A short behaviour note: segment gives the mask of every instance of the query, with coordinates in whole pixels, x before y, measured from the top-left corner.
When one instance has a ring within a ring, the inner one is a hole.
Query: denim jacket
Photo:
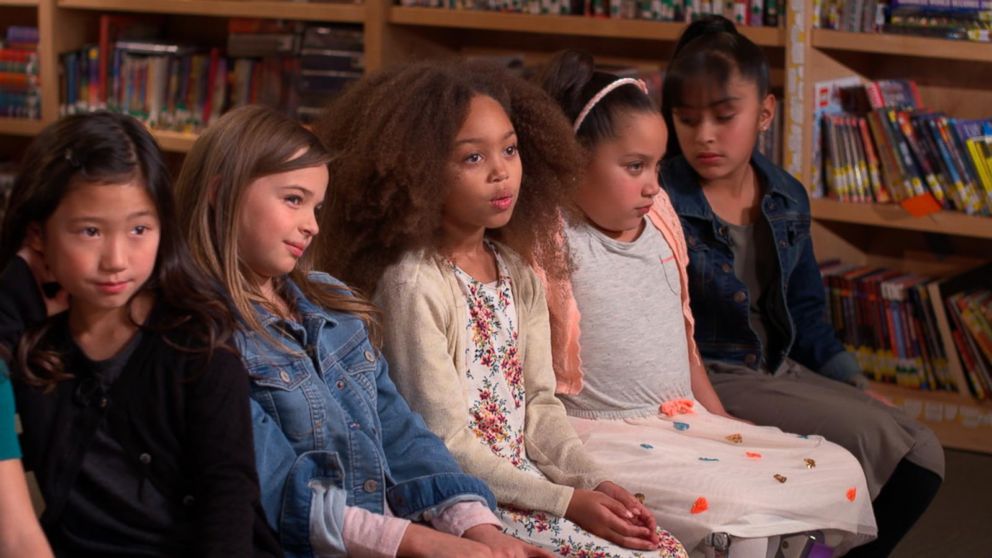
[[[695,336],[703,359],[722,361],[759,369],[764,354],[766,369],[775,370],[786,356],[829,378],[848,383],[858,383],[861,374],[856,359],[846,351],[826,318],[825,293],[810,234],[810,206],[807,192],[800,182],[756,152],[751,162],[764,188],[760,204],[761,214],[770,226],[778,263],[777,284],[768,287],[763,311],[770,345],[764,348],[750,323],[749,313],[750,298],[745,284],[735,275],[733,254],[727,228],[717,219],[699,185],[698,176],[682,155],[668,161],[662,169],[661,180],[681,220],[688,246],[691,306],[696,320]]]
[[[257,332],[240,332],[236,342],[252,378],[254,436],[263,507],[270,523],[278,532],[287,556],[345,555],[342,533],[344,506],[357,506],[376,513],[384,513],[388,507],[396,516],[414,520],[427,520],[453,503],[477,500],[495,508],[495,497],[481,480],[463,473],[441,440],[428,430],[420,416],[412,412],[389,378],[386,361],[370,343],[363,323],[354,315],[329,311],[310,302],[292,281],[287,286],[303,323],[285,321],[259,307],[262,326],[285,347],[280,347]],[[339,284],[327,274],[313,274],[312,279],[325,284]]]

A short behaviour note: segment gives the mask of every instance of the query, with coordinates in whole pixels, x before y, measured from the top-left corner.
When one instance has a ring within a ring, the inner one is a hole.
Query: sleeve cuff
[[[347,555],[356,558],[392,558],[396,556],[406,530],[410,524],[410,520],[376,514],[358,507],[347,507],[344,511],[344,518],[343,537]]]
[[[480,502],[462,502],[450,506],[431,520],[432,526],[439,531],[460,537],[468,530],[479,525],[492,525],[502,528],[501,522],[486,505]]]
[[[863,378],[861,368],[853,354],[846,351],[841,351],[829,359],[818,371],[821,375],[835,380],[854,385],[858,385],[858,378]]]

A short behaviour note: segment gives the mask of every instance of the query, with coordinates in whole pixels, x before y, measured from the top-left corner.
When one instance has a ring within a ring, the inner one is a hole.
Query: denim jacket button
[[[722,271],[726,273],[730,273],[732,270],[732,266],[727,263],[723,263],[721,267]]]
[[[737,303],[744,303],[747,297],[746,293],[743,291],[739,291],[734,294],[733,300]]]
[[[378,486],[377,481],[373,479],[369,479],[364,482],[363,487],[364,490],[369,493],[373,493],[377,490]]]
[[[788,242],[785,240],[783,239],[779,241],[779,245],[784,248],[787,247],[788,247]]]
[[[335,384],[335,385],[339,390],[344,389],[345,385],[345,384],[342,380],[338,380]]]
[[[289,375],[286,371],[280,371],[280,378],[283,382],[288,383],[290,383],[291,379]]]
[[[371,363],[375,363],[375,357],[371,351],[364,351],[364,356],[367,361]]]
[[[349,425],[351,429],[356,430],[360,429],[361,425],[357,422],[353,422]]]
[[[755,364],[757,360],[757,358],[755,354],[749,354],[747,355],[746,355],[744,360],[747,365],[751,366]]]
[[[145,465],[151,464],[152,458],[149,453],[141,453],[138,458],[139,462]]]
[[[195,502],[195,498],[191,495],[187,494],[188,495],[185,495],[182,501],[183,505],[184,505],[188,507],[192,506]]]

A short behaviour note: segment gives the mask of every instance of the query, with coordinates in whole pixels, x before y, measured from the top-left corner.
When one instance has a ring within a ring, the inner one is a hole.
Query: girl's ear
[[[28,225],[24,242],[24,246],[37,253],[43,253],[44,242],[41,224],[37,222],[33,222]]]
[[[761,102],[761,105],[759,111],[759,128],[762,132],[767,131],[770,127],[774,118],[776,105],[776,97],[769,92]]]

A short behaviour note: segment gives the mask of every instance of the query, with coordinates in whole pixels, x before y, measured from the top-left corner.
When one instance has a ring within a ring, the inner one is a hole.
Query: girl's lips
[[[118,294],[127,288],[129,281],[120,281],[118,282],[101,282],[95,283],[97,289],[101,292],[109,295]]]
[[[713,164],[719,162],[723,158],[721,155],[713,153],[701,153],[696,156],[696,160],[704,164]]]
[[[305,250],[305,246],[289,242],[284,242],[288,247],[290,252],[293,256],[297,258],[301,257]]]
[[[636,208],[636,212],[641,216],[645,215],[650,212],[651,206],[649,205],[645,206],[644,206]]]
[[[513,196],[504,196],[502,197],[494,198],[490,200],[491,205],[496,209],[500,211],[504,211],[510,208],[513,202],[514,198]]]

